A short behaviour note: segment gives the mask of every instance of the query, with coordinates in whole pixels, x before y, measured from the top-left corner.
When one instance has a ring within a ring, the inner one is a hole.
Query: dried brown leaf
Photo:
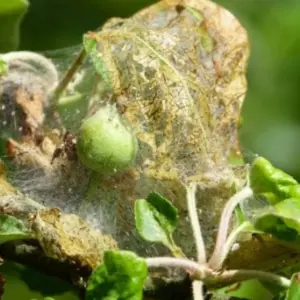
[[[46,209],[38,212],[32,220],[32,225],[31,227],[47,256],[63,261],[65,260],[72,261],[82,266],[86,265],[92,268],[94,268],[102,262],[104,251],[111,249],[118,249],[117,244],[111,236],[103,234],[98,230],[93,229],[84,221],[74,214],[63,214],[57,209]]]

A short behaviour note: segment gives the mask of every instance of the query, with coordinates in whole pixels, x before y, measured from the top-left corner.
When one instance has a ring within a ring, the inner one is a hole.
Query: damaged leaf
[[[86,265],[93,269],[100,263],[103,261],[103,257],[104,251],[112,249],[117,249],[117,244],[111,236],[103,234],[100,230],[96,230],[90,227],[84,220],[73,214],[63,214],[57,209],[45,209],[38,211],[32,221],[32,230],[42,247],[47,256],[63,261],[67,260],[74,261],[82,265]]]
[[[105,87],[91,105],[90,115],[109,102],[115,104],[122,118],[131,128],[138,140],[139,150],[132,168],[137,175],[129,181],[129,187],[126,172],[123,177],[112,176],[105,179],[106,188],[99,188],[99,197],[109,195],[113,203],[118,199],[117,219],[120,239],[129,231],[135,229],[130,207],[133,200],[154,190],[161,194],[173,199],[183,221],[186,216],[185,185],[191,181],[198,181],[204,191],[197,201],[204,211],[214,211],[214,214],[203,213],[204,231],[211,242],[211,228],[216,228],[222,205],[232,194],[231,185],[242,186],[246,180],[246,170],[244,166],[232,167],[230,160],[233,152],[240,157],[237,134],[240,122],[240,111],[246,90],[246,80],[245,75],[249,52],[247,33],[231,13],[210,1],[202,0],[174,0],[172,1],[160,1],[138,12],[128,19],[113,18],[107,21],[100,31],[87,33],[82,39],[89,58]],[[188,252],[192,252],[193,243],[188,232],[190,228],[187,222],[182,221],[182,227],[176,233]],[[125,247],[135,247],[129,239]],[[144,247],[139,243],[135,243],[136,247]]]
[[[127,20],[113,18],[105,24],[101,31],[88,33],[84,37],[84,45],[97,71],[114,95],[114,102],[124,108],[123,116],[135,130],[143,146],[142,155],[146,154],[146,148],[150,146],[154,159],[150,158],[144,171],[148,176],[163,179],[167,179],[191,177],[195,180],[202,180],[204,170],[223,165],[237,145],[237,132],[240,108],[245,94],[246,84],[244,73],[248,56],[248,46],[246,33],[230,13],[207,1],[162,1],[139,12]],[[183,10],[177,11],[177,5],[183,6]],[[234,45],[228,43],[234,40]]]
[[[200,218],[205,219],[203,231],[210,243],[219,218],[222,205],[232,194],[233,183],[239,188],[246,180],[246,167],[232,167],[230,160],[232,152],[238,153],[238,142],[237,135],[240,111],[246,90],[246,80],[245,76],[249,51],[247,33],[233,15],[219,6],[207,0],[175,0],[157,2],[127,19],[109,19],[100,31],[86,34],[83,42],[89,58],[82,65],[83,70],[94,69],[96,85],[84,95],[88,108],[87,119],[107,103],[115,106],[122,119],[136,136],[139,150],[134,161],[129,168],[117,174],[111,174],[99,179],[92,205],[87,205],[93,216],[85,211],[78,211],[87,190],[90,173],[78,160],[68,160],[68,154],[64,153],[63,136],[64,129],[59,128],[55,139],[50,131],[57,120],[44,120],[34,123],[30,141],[9,141],[13,149],[14,165],[22,178],[16,181],[22,187],[26,187],[26,195],[34,195],[34,200],[50,207],[58,207],[79,215],[108,232],[112,232],[123,248],[150,253],[153,249],[144,245],[136,236],[127,234],[134,231],[135,224],[132,208],[135,200],[154,191],[174,201],[180,216],[181,228],[175,232],[174,239],[178,238],[187,254],[194,254],[194,243],[190,231],[190,225],[186,220],[185,184],[190,181],[198,181],[203,193],[197,195],[198,205],[204,208]],[[80,70],[63,94],[65,98],[79,92],[76,85],[86,73]],[[42,245],[51,255],[55,255],[53,247],[45,241]],[[65,61],[60,61],[56,64],[60,70]],[[39,131],[34,129],[42,130],[43,137],[38,136]],[[61,155],[53,160],[53,153]],[[33,174],[28,181],[28,170]],[[67,118],[61,113],[61,118]],[[63,254],[70,253],[64,250]],[[73,55],[68,55],[67,60]]]

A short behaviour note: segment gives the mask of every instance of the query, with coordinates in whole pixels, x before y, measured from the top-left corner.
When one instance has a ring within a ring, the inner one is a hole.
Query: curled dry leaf
[[[229,166],[230,155],[238,150],[237,132],[239,123],[240,110],[246,91],[246,81],[245,77],[248,55],[248,41],[246,32],[232,14],[217,5],[205,0],[196,1],[190,0],[181,1],[162,1],[139,12],[128,20],[112,19],[106,23],[100,32],[90,32],[85,37],[85,45],[96,68],[111,91],[111,99],[104,98],[103,102],[110,100],[123,109],[120,112],[139,140],[139,151],[135,167],[139,175],[137,180],[130,183],[132,189],[125,194],[126,199],[133,200],[154,190],[174,201],[184,214],[185,208],[184,184],[190,181],[197,181],[202,191],[198,198],[200,206],[204,213],[204,222],[209,230],[217,222],[222,201],[230,196],[232,185],[240,185],[245,181],[245,168],[235,169]],[[122,181],[116,184],[116,190],[122,190]],[[211,210],[216,213],[212,220]]]
[[[128,120],[142,143],[149,145],[152,152],[149,156],[144,171],[151,176],[162,179],[183,178],[199,176],[199,181],[210,170],[223,166],[228,167],[228,158],[237,141],[237,132],[240,110],[246,91],[245,71],[248,55],[248,44],[246,32],[229,12],[208,1],[172,1],[172,6],[166,1],[145,9],[117,26],[114,19],[107,23],[101,32],[87,36],[98,40],[97,55],[103,62],[106,68],[106,75],[113,90],[115,103],[125,106],[124,118]],[[182,10],[177,9],[178,5],[182,5]]]
[[[118,249],[117,245],[114,239],[110,236],[102,234],[99,230],[94,230],[84,221],[74,214],[63,214],[57,209],[47,209],[38,211],[36,215],[32,219],[31,229],[35,234],[47,256],[62,261],[67,260],[72,261],[81,266],[88,266],[93,269],[98,265],[103,262],[103,257],[104,251],[111,249]]]
[[[25,222],[35,235],[47,256],[58,260],[72,262],[79,266],[84,267],[86,266],[92,269],[102,262],[104,251],[110,249],[117,249],[117,243],[111,236],[103,234],[100,230],[95,230],[87,223],[76,215],[61,213],[59,209],[47,209],[38,203],[16,191],[6,180],[6,175],[3,163],[0,163],[0,214],[6,214],[11,215]]]
[[[278,270],[282,270],[290,266],[296,265],[299,261],[300,254],[298,246],[293,247],[289,244],[280,241],[270,235],[254,235],[251,239],[251,235],[247,238],[243,238],[239,243],[239,248],[229,254],[224,266],[224,269],[252,269],[263,270],[271,272],[278,272]]]

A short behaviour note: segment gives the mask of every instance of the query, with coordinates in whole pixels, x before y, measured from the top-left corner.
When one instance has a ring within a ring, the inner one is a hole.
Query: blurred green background
[[[216,0],[236,15],[249,32],[252,52],[248,72],[249,89],[243,109],[243,117],[244,121],[240,136],[244,150],[247,155],[257,153],[268,158],[276,165],[300,179],[300,98],[300,0]],[[22,23],[20,36],[21,40],[19,49],[41,51],[65,47],[80,43],[83,32],[96,28],[112,16],[126,17],[143,7],[156,2],[152,0],[36,0],[31,0],[29,9]]]
[[[243,110],[243,124],[240,134],[243,149],[247,156],[255,154],[263,155],[279,167],[290,173],[300,180],[300,78],[300,0],[215,0],[220,4],[227,8],[235,14],[248,31],[251,44],[251,56],[248,71],[248,81],[249,87]],[[0,0],[0,24],[8,24],[0,27],[0,53],[14,49],[38,51],[43,51],[66,47],[81,43],[83,33],[98,27],[110,17],[115,16],[124,17],[129,16],[141,8],[156,1],[152,0],[31,0],[27,13],[24,17],[19,31],[15,19],[21,19],[26,0]],[[34,290],[23,278],[19,283],[13,283],[12,279],[8,280],[12,290],[2,299],[6,300],[17,299],[16,296],[11,296],[16,287],[22,295],[19,299],[30,299],[22,285],[26,285],[26,289]],[[7,278],[16,278],[21,275],[11,275],[12,267],[6,270],[1,267]],[[62,289],[59,293],[63,294],[65,299],[74,299],[78,298]],[[43,299],[46,293],[29,294],[36,299]],[[34,272],[29,276],[39,277]],[[7,32],[15,33],[7,36]],[[23,274],[21,271],[14,271]]]

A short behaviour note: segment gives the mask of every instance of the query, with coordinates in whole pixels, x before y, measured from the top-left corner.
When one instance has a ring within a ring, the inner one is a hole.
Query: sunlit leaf
[[[300,186],[294,178],[281,170],[276,168],[268,161],[261,157],[257,157],[254,161],[250,171],[250,182],[251,186],[255,193],[262,194],[273,204],[284,199],[294,197],[300,197]]]
[[[95,271],[92,274],[89,280],[86,291],[86,300],[100,300],[98,299],[107,300],[141,300],[142,298],[143,285],[147,275],[147,266],[145,260],[128,251],[107,251],[104,255],[104,263],[97,267]]]
[[[153,193],[148,196],[146,200],[142,199],[135,202],[135,213],[136,227],[140,235],[146,240],[152,242],[158,242],[163,244],[167,246],[172,249],[174,245],[172,238],[172,234],[175,229],[177,224],[178,216],[177,210],[169,201],[158,194]]]

